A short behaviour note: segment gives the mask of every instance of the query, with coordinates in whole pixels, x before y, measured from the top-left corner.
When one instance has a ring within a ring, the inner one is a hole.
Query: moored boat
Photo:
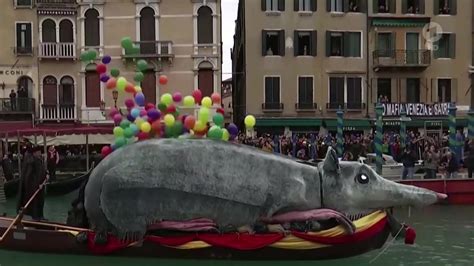
[[[142,242],[122,242],[110,236],[106,246],[94,246],[93,233],[86,229],[70,227],[60,224],[22,221],[21,226],[14,227],[0,243],[0,249],[31,252],[85,255],[105,255],[139,257],[177,258],[184,259],[220,259],[253,260],[311,260],[334,259],[355,256],[383,247],[391,231],[388,216],[385,212],[378,211],[354,221],[357,229],[354,235],[347,235],[340,225],[324,231],[312,233],[293,233],[286,235],[276,233],[251,235],[231,233],[225,234],[193,234],[174,236],[146,236]],[[13,220],[12,218],[0,218],[0,233],[3,234]],[[87,243],[83,244],[78,242],[76,236],[83,231],[87,232]]]

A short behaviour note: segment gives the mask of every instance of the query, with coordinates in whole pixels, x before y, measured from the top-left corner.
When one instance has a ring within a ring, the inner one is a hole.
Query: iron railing
[[[431,55],[430,50],[375,50],[373,53],[373,62],[374,66],[379,67],[406,67],[413,66],[426,67],[430,65],[431,61]]]
[[[0,98],[0,113],[4,114],[13,113],[21,113],[30,114],[35,112],[35,99],[31,98],[27,98],[17,97],[15,98]]]
[[[275,102],[270,102],[268,103],[262,103],[262,109],[265,110],[282,110],[284,109],[284,105],[283,103]]]
[[[317,103],[309,102],[307,103],[303,103],[299,102],[301,103],[296,103],[295,105],[295,109],[300,110],[313,110],[317,109]]]
[[[361,102],[349,102],[345,103],[341,102],[330,102],[326,104],[326,109],[329,110],[340,110],[338,109],[345,110],[361,110],[365,108],[366,106],[366,104]]]
[[[173,41],[140,41],[138,42],[134,42],[135,46],[139,48],[139,54],[123,55],[125,57],[131,57],[154,58],[174,58],[173,47]]]

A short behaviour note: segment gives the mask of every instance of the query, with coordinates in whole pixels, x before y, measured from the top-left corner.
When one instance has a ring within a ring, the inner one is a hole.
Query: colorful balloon
[[[130,109],[134,107],[135,105],[134,101],[131,99],[126,99],[124,103],[127,108]]]
[[[175,92],[172,97],[174,102],[177,103],[181,102],[183,98],[182,99],[182,94],[179,92]]]
[[[117,84],[117,80],[114,78],[109,78],[106,83],[106,87],[107,89],[112,90],[116,88]]]
[[[111,60],[111,56],[107,55],[105,55],[102,59],[102,63],[104,64],[108,64],[110,63],[112,59]]]
[[[230,136],[230,135],[227,129],[223,128],[222,131],[222,140],[227,141],[229,140]]]
[[[126,128],[124,130],[124,137],[128,139],[133,137],[135,134],[134,130],[130,127]]]
[[[220,127],[222,127],[224,124],[224,116],[222,114],[218,113],[217,113],[213,116],[213,120],[214,124]]]
[[[144,76],[143,72],[136,72],[134,77],[134,81],[138,82],[142,82],[144,80]]]
[[[117,108],[113,107],[110,109],[109,116],[111,118],[112,118],[117,114],[119,114],[119,110],[118,112]]]
[[[151,126],[152,126],[152,129],[155,134],[155,135],[159,135],[161,132],[162,126],[161,121],[156,121],[154,122],[153,122]]]
[[[116,124],[116,125],[120,123],[122,120],[122,115],[119,113],[118,113],[113,116],[114,124]]]
[[[206,128],[206,123],[203,123],[203,122],[199,120],[195,122],[195,125],[193,129],[196,132],[204,132]]]
[[[137,63],[137,66],[138,70],[142,71],[143,72],[147,70],[148,68],[148,64],[146,60],[141,59],[141,61],[140,59]]]
[[[104,156],[104,158],[113,152],[112,151],[112,150],[110,146],[103,146],[101,150],[101,154],[103,158]]]
[[[86,58],[90,61],[94,61],[97,57],[97,51],[93,49],[91,51],[90,49],[87,53],[87,57],[89,58]]]
[[[209,129],[208,133],[208,137],[212,139],[218,140],[222,139],[223,133],[221,129],[217,126],[213,126]]]
[[[111,78],[106,74],[102,74],[100,77],[101,82],[105,83]]]
[[[201,102],[201,105],[205,107],[210,108],[212,107],[212,102],[211,98],[206,96],[206,97],[203,98]]]
[[[220,107],[216,109],[216,112],[221,113],[219,114],[225,115],[225,110],[222,108]]]
[[[172,128],[173,128],[172,133],[173,131],[173,137],[179,137],[179,135],[181,135],[183,131],[183,123],[180,121],[176,121]]]
[[[147,120],[143,117],[147,115],[147,111],[143,109],[141,109],[140,112],[140,117],[141,117],[145,120]]]
[[[147,139],[149,138],[149,134],[144,132],[139,132],[137,136],[138,137],[138,141],[142,141]]]
[[[175,105],[173,104],[172,104],[168,106],[166,110],[167,113],[171,113],[172,114],[176,113],[177,110]]]
[[[124,129],[125,129],[129,128],[130,124],[131,124],[129,120],[125,119],[123,119],[120,123],[120,127]]]
[[[183,101],[183,105],[186,107],[193,107],[195,105],[195,101],[193,96],[185,96]]]
[[[104,64],[97,64],[96,68],[96,72],[100,74],[106,73],[107,69],[106,65]]]
[[[113,133],[116,138],[121,137],[123,136],[124,132],[123,128],[119,127],[115,127],[113,130]]]
[[[120,74],[120,70],[116,68],[112,68],[110,72],[111,76],[112,76],[116,78],[117,76],[118,78]]]
[[[135,93],[139,93],[142,92],[142,88],[140,86],[136,86],[134,87],[135,89]]]
[[[147,110],[147,111],[151,109],[155,109],[155,105],[151,103],[147,103],[145,106],[145,110]]]
[[[167,105],[168,107],[173,101],[173,99],[171,94],[167,93],[166,93],[162,95],[161,98],[161,102]]]
[[[215,104],[220,105],[221,101],[221,97],[220,94],[216,93],[213,93],[211,96],[211,97],[213,104]]]
[[[184,123],[185,128],[190,129],[190,130],[194,128],[196,123],[196,120],[194,116],[190,115],[185,118]]]
[[[168,83],[168,79],[166,75],[161,75],[159,78],[159,83],[162,85],[166,85]]]
[[[119,137],[117,138],[116,138],[115,142],[115,146],[117,149],[124,146],[124,144],[125,146],[127,142],[125,138],[123,137]]]
[[[172,127],[175,122],[175,119],[173,115],[171,114],[166,114],[164,118],[165,125],[168,127]]]
[[[247,128],[253,128],[255,126],[256,122],[256,121],[255,117],[251,115],[247,115],[245,118],[244,122]]]
[[[157,105],[158,109],[162,112],[165,112],[167,108],[167,105],[161,102]]]
[[[232,123],[228,125],[227,129],[231,136],[237,136],[238,134],[238,127],[234,124]]]
[[[124,91],[127,84],[127,80],[123,77],[119,77],[117,80],[117,89],[121,91]]]
[[[130,49],[133,48],[133,42],[130,37],[124,37],[123,39],[122,37],[121,44],[122,48],[126,49]]]
[[[134,85],[132,83],[128,82],[127,81],[127,86],[126,84],[125,90],[127,93],[131,93],[132,94],[136,92],[135,89]]]
[[[141,124],[140,128],[142,132],[149,133],[151,130],[151,124],[149,122],[145,122]]]
[[[142,106],[146,105],[145,104],[145,98],[144,94],[140,92],[141,93],[137,93],[135,97],[135,101],[137,105]]]
[[[193,91],[192,95],[194,99],[194,101],[196,104],[200,104],[202,99],[202,92],[198,89],[197,89]]]
[[[209,120],[210,111],[209,109],[205,107],[201,107],[201,108],[198,113],[198,120],[204,123],[205,125]]]
[[[132,116],[132,117],[136,118],[140,116],[140,109],[136,108],[133,108],[130,113]]]
[[[141,129],[141,125],[145,122],[145,120],[139,117],[137,119],[136,117],[135,123],[139,129]]]
[[[147,112],[148,117],[153,121],[157,120],[161,117],[161,113],[157,110],[153,108],[154,109],[149,109]]]
[[[135,136],[136,135],[137,135],[139,131],[139,129],[137,125],[135,124],[130,124],[129,128],[132,129],[132,130]]]

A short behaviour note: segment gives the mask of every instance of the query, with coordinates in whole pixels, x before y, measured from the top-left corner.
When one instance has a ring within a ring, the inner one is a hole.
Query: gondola
[[[105,246],[95,246],[93,239],[95,234],[87,229],[71,227],[61,224],[24,221],[12,229],[0,243],[0,249],[28,252],[78,255],[144,257],[191,259],[222,259],[245,260],[317,260],[336,259],[360,255],[375,249],[380,249],[387,240],[391,231],[391,226],[387,213],[379,211],[358,219],[354,223],[357,229],[354,235],[347,235],[340,225],[324,231],[312,233],[300,233],[294,232],[285,235],[277,233],[252,235],[235,233],[217,234],[193,234],[174,236],[146,236],[142,242],[124,242],[110,236],[108,242]],[[1,216],[0,221],[0,232],[2,235],[14,219]],[[77,235],[85,230],[83,243],[77,240]]]
[[[84,173],[68,173],[57,176],[61,177],[57,180],[52,182],[48,182],[46,186],[46,196],[58,196],[67,194],[72,192],[78,189],[81,185],[89,176],[92,170],[92,167],[88,172]],[[11,198],[16,197],[19,187],[20,178],[16,178],[9,181],[4,184],[4,190],[6,198]]]

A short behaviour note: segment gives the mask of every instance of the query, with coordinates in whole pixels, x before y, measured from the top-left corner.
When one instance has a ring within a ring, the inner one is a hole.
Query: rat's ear
[[[325,172],[339,173],[340,167],[339,160],[336,151],[331,147],[329,147],[325,158],[323,162],[323,168]]]

